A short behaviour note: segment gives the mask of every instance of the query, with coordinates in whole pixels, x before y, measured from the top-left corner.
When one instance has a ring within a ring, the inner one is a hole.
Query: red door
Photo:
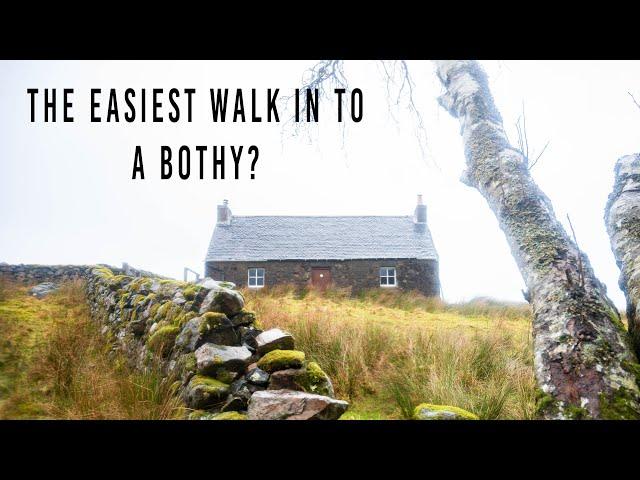
[[[323,290],[327,288],[331,282],[331,273],[329,268],[323,267],[313,267],[311,273],[311,282],[314,287]]]

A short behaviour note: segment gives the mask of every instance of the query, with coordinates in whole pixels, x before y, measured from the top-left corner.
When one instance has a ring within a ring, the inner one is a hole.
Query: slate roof
[[[217,224],[214,230],[205,261],[235,261],[298,260],[330,260],[398,258],[437,259],[437,255],[427,224],[414,224],[413,216],[343,216],[339,217],[315,216],[233,216],[229,225]]]

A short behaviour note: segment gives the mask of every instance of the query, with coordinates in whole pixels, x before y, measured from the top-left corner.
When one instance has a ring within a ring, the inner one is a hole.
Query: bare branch
[[[302,81],[302,85],[299,90],[302,95],[306,95],[307,90],[313,91],[318,90],[318,95],[319,99],[328,99],[335,88],[344,88],[347,93],[352,92],[349,88],[346,76],[344,72],[344,62],[340,60],[324,60],[319,62],[303,73]],[[301,125],[305,125],[305,131],[309,131],[308,126],[310,124],[295,121],[296,116],[294,110],[283,125],[283,133],[292,127],[293,135],[297,135],[300,131]],[[285,111],[290,111],[289,105],[292,99],[295,99],[295,95],[282,97],[281,101],[285,107]],[[299,118],[305,118],[307,111],[307,101],[301,101],[300,105]],[[343,146],[344,144],[344,123],[343,126]]]
[[[391,111],[392,95],[393,86],[398,89],[395,98],[394,107],[400,108],[404,98],[406,108],[414,119],[415,124],[414,133],[423,158],[426,158],[427,138],[426,132],[422,115],[415,102],[414,91],[415,85],[411,76],[409,66],[405,60],[391,61],[380,61],[384,69],[388,101],[389,111],[394,122],[398,123],[396,118]],[[387,65],[391,62],[391,66]]]
[[[399,109],[404,105],[413,118],[415,135],[423,158],[426,158],[427,138],[423,118],[415,102],[414,93],[415,84],[412,79],[407,62],[403,60],[397,61],[380,61],[386,85],[389,113],[394,122],[398,123],[396,117],[392,112],[391,105]],[[340,60],[324,60],[319,62],[303,74],[301,93],[309,89],[313,90],[317,89],[319,98],[327,99],[333,96],[333,88],[344,88],[346,93],[345,97],[350,101],[350,90],[344,70],[344,62]],[[292,127],[294,136],[299,133],[301,127],[308,131],[309,123],[295,122],[295,113],[294,111],[283,125],[283,133]],[[288,96],[281,99],[285,106],[285,110],[289,110],[288,105],[295,96]],[[307,110],[306,102],[301,102],[300,118],[305,117]],[[346,122],[341,125],[344,145]]]
[[[633,101],[638,108],[640,108],[640,103],[637,102],[635,98],[631,92],[628,92],[628,93],[631,97]]]
[[[537,163],[540,158],[543,154],[547,148],[550,142],[550,139],[545,145],[534,161],[529,164],[529,170],[531,170]]]
[[[523,101],[522,108],[522,114],[516,121],[515,125],[518,137],[517,141],[518,143],[518,148],[527,164],[527,168],[530,170],[536,165],[546,150],[550,142],[548,140],[545,145],[533,161],[530,160],[530,156],[535,154],[533,150],[530,153],[526,123],[526,117],[524,103]]]

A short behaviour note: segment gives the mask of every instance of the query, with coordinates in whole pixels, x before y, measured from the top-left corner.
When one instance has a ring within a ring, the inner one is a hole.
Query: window
[[[396,287],[396,271],[395,267],[380,267],[380,287]]]
[[[251,288],[259,288],[264,287],[265,268],[249,268],[248,271],[248,286]]]

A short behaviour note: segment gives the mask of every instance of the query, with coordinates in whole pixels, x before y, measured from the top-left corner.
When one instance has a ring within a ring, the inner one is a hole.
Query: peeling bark
[[[605,212],[605,220],[613,251],[617,264],[621,271],[619,281],[620,288],[624,291],[627,302],[627,316],[629,332],[636,354],[640,354],[640,232],[640,153],[621,157],[615,165],[615,181],[613,190],[609,197]]]
[[[606,289],[595,276],[586,255],[579,250],[556,218],[549,200],[534,182],[527,167],[527,159],[509,143],[489,88],[486,74],[476,61],[437,61],[437,73],[447,92],[438,101],[460,122],[467,167],[462,181],[478,190],[484,197],[495,214],[506,237],[528,289],[527,295],[533,310],[534,363],[536,376],[540,391],[538,407],[541,415],[546,418],[640,418],[640,392],[636,380],[637,360],[629,346],[626,332],[615,307],[606,295]]]

